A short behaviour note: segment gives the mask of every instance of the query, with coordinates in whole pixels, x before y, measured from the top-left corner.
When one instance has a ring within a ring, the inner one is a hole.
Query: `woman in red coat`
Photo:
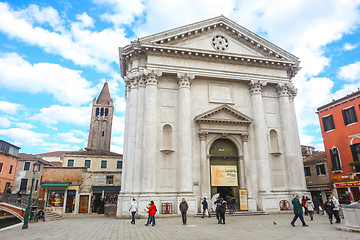
[[[156,225],[155,224],[154,217],[155,212],[156,214],[156,208],[154,204],[152,203],[151,203],[147,206],[147,210],[149,214],[148,220],[146,225],[145,223],[145,226],[148,226],[150,222],[151,224],[152,222],[152,226]]]

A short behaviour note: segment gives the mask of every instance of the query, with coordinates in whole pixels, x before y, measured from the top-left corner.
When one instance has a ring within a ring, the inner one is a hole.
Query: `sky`
[[[108,81],[111,96],[114,101],[115,111],[113,123],[111,151],[122,154],[126,104],[124,82],[120,75],[118,47],[124,47],[132,41],[145,36],[195,22],[223,15],[298,57],[302,68],[292,80],[298,92],[295,102],[301,144],[316,146],[317,151],[324,149],[318,117],[315,111],[318,107],[358,90],[360,86],[360,0],[271,0],[141,0],[79,0],[75,1],[63,0],[11,0],[0,2],[0,139],[4,140],[21,147],[20,152],[34,154],[63,150],[79,150],[85,148],[87,144],[92,99],[98,96],[105,81]]]

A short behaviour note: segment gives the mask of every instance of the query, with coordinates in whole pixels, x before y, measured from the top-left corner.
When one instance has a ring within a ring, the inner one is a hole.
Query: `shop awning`
[[[103,190],[104,192],[105,193],[114,193],[118,194],[120,192],[121,186],[92,186],[92,189],[93,193],[102,193]]]
[[[42,186],[42,188],[46,188],[59,189],[66,189],[68,187],[69,183],[43,183]]]

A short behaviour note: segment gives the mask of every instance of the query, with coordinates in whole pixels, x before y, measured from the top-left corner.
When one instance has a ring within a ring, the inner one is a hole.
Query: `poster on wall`
[[[245,189],[241,189],[240,191],[239,189],[239,194],[240,210],[242,210],[247,211],[248,209],[247,193],[247,190]]]
[[[212,165],[211,168],[211,186],[238,186],[237,173],[237,168],[236,166],[224,165]]]

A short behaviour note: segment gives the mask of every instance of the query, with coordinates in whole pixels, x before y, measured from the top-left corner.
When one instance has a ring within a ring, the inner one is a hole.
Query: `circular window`
[[[213,36],[212,42],[212,46],[217,50],[224,51],[228,48],[229,44],[228,40],[223,36],[219,35],[218,35],[214,37]]]

